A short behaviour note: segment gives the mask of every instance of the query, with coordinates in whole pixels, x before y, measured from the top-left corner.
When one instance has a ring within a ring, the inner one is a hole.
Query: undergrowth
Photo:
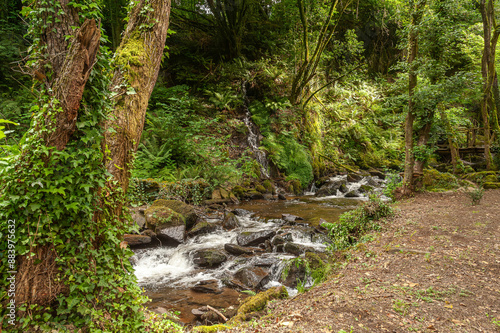
[[[359,242],[363,234],[371,230],[379,230],[380,226],[377,220],[393,215],[393,210],[390,206],[375,195],[371,195],[368,202],[365,203],[353,210],[346,212],[341,215],[338,223],[323,223],[329,232],[329,236],[333,239],[333,244],[328,247],[328,251],[343,250]]]

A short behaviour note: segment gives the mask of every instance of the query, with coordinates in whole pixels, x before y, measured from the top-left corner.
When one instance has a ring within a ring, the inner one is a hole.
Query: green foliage
[[[159,194],[159,197],[165,199],[173,199],[177,200],[182,201],[189,204],[200,205],[205,199],[209,199],[213,189],[214,188],[203,179],[183,179],[178,181],[166,184],[162,184],[162,188]]]
[[[304,188],[310,184],[313,179],[313,173],[310,156],[305,147],[299,143],[291,136],[281,135],[276,136],[274,133],[270,133],[262,142],[262,144],[265,148],[271,161],[291,179],[298,179]]]
[[[228,136],[222,135],[220,127],[224,126],[216,119],[209,119],[199,114],[198,110],[202,108],[201,103],[197,98],[189,95],[189,86],[182,85],[170,88],[158,87],[151,98],[150,108],[147,114],[146,125],[144,130],[132,173],[135,178],[154,178],[164,181],[173,182],[185,179],[192,179],[203,178],[214,186],[230,181],[235,181],[246,171],[251,170],[251,159],[245,155],[236,160],[229,157],[230,146],[227,142]]]
[[[287,260],[283,269],[281,276],[282,279],[285,280],[289,274],[291,267],[294,266],[299,269],[303,269],[305,276],[304,280],[297,279],[297,289],[299,293],[307,291],[306,286],[310,278],[312,284],[309,289],[322,282],[326,280],[331,270],[331,265],[323,261],[316,253],[310,252],[306,252],[305,257],[299,257],[292,259]]]
[[[482,180],[481,182],[480,180],[479,184],[470,191],[467,191],[466,193],[471,199],[473,207],[474,206],[479,204],[484,194],[484,189]]]
[[[392,208],[386,203],[374,195],[371,195],[368,202],[365,203],[353,210],[342,214],[338,223],[333,223],[325,224],[333,241],[333,245],[328,247],[329,250],[343,250],[359,242],[364,233],[371,230],[378,230],[381,226],[376,222],[381,218],[391,216],[393,212]]]
[[[403,179],[401,177],[398,173],[394,172],[387,172],[385,173],[386,177],[386,184],[384,189],[383,190],[383,194],[388,197],[392,199],[394,202],[395,198],[394,193],[395,189],[401,187]]]

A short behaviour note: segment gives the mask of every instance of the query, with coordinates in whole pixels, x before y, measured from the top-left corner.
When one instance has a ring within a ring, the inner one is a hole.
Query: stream
[[[223,251],[228,244],[238,244],[240,235],[246,232],[252,233],[261,232],[281,235],[297,246],[316,252],[324,252],[326,248],[324,235],[316,229],[321,219],[334,224],[343,212],[353,209],[363,201],[367,201],[367,194],[358,193],[358,197],[346,198],[347,193],[359,190],[362,185],[375,179],[379,186],[373,190],[379,193],[384,186],[384,182],[373,177],[365,177],[361,181],[344,186],[344,192],[338,191],[332,195],[319,197],[315,196],[313,191],[301,196],[291,197],[285,201],[277,201],[255,200],[227,207],[235,213],[240,227],[228,231],[219,226],[215,232],[195,236],[176,246],[166,246],[134,250],[135,254],[131,259],[133,263],[139,286],[145,290],[145,294],[152,300],[146,305],[152,309],[159,307],[180,312],[179,318],[185,323],[194,323],[196,318],[190,311],[207,305],[220,309],[238,305],[240,300],[248,296],[235,289],[257,289],[264,290],[284,283],[281,274],[287,260],[298,256],[288,253],[276,252],[276,247],[272,247],[274,251],[257,250],[252,254],[237,255],[227,254],[227,258],[219,266],[212,268],[202,268],[195,264],[195,252],[206,249],[217,249]],[[245,269],[252,269],[266,276],[253,288],[246,288],[234,280],[235,275]],[[292,223],[282,220],[283,214],[291,214],[303,218]],[[210,223],[220,223],[222,216],[212,215],[205,219]],[[291,296],[297,292],[292,286],[286,286]],[[331,181],[345,181],[341,175]]]

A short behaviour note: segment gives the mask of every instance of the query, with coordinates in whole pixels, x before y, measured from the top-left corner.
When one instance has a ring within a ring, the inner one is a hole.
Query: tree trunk
[[[110,89],[117,93],[112,114],[103,126],[107,129],[102,149],[106,152],[107,168],[122,189],[127,191],[129,172],[132,162],[132,156],[138,146],[142,132],[148,100],[155,85],[163,54],[167,32],[170,9],[170,0],[141,0],[134,7],[122,42],[114,57],[117,66]],[[45,138],[46,145],[61,150],[65,149],[75,129],[78,112],[85,87],[96,58],[99,47],[100,29],[93,20],[86,20],[79,29],[73,32],[69,26],[78,22],[78,14],[73,12],[73,7],[66,6],[69,1],[61,1],[62,10],[67,14],[60,15],[61,19],[48,26],[42,37],[48,55],[41,63],[50,62],[53,72],[46,75],[43,79],[52,103],[52,109],[63,108],[54,119],[46,117],[45,122],[49,127],[55,128],[54,132]],[[67,290],[67,286],[58,278],[59,270],[56,263],[57,254],[53,245],[37,245],[30,249],[34,256],[27,255],[18,257],[16,304],[29,306],[30,304],[49,305],[55,300],[58,294]],[[121,214],[121,205],[108,208],[112,214]],[[27,236],[32,245],[37,234]],[[66,41],[65,34],[73,34],[74,38]],[[93,219],[103,218],[96,212]],[[89,236],[94,236],[89,229]]]
[[[410,195],[414,189],[413,178],[414,164],[415,162],[413,150],[413,127],[416,116],[414,96],[414,91],[417,85],[416,60],[418,53],[418,27],[422,18],[423,12],[426,2],[426,0],[421,0],[415,5],[411,4],[412,8],[412,18],[409,36],[409,52],[408,56],[409,72],[409,81],[408,85],[409,89],[409,93],[408,112],[405,123],[405,162],[402,195],[405,196]]]
[[[106,168],[120,185],[124,192],[127,191],[133,155],[139,146],[149,99],[156,82],[162,59],[167,34],[170,10],[170,1],[158,0],[141,1],[135,6],[120,45],[115,54],[115,63],[120,67],[115,71],[112,83],[111,90],[117,93],[114,110],[106,123],[105,144],[109,150]],[[151,9],[146,16],[140,14],[146,5]],[[143,28],[152,24],[154,28]],[[124,82],[128,85],[123,87]]]
[[[492,0],[481,0],[480,6],[480,10],[483,22],[484,44],[482,59],[482,66],[481,70],[483,79],[483,96],[481,102],[481,116],[483,121],[484,131],[484,146],[487,169],[491,170],[494,167],[491,152],[491,136],[490,113],[497,113],[490,107],[495,105],[492,101],[492,90],[495,78],[495,57],[496,47],[500,31],[496,26],[494,4]]]
[[[426,117],[426,121],[423,125],[418,132],[418,136],[417,145],[423,147],[427,146],[430,134],[430,131],[432,127],[434,115],[434,111],[430,111],[428,116]],[[422,178],[425,160],[415,160],[414,173],[415,174]],[[417,188],[420,186],[416,186]]]
[[[453,173],[457,173],[457,166],[461,164],[459,152],[459,148],[457,142],[456,136],[447,116],[444,107],[441,105],[439,105],[439,110],[442,121],[444,123],[447,134],[448,142],[450,150],[451,157],[451,161],[453,168]]]

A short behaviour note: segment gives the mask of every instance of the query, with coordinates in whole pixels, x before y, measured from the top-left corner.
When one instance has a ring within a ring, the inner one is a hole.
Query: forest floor
[[[328,280],[306,292],[287,300],[271,302],[268,306],[268,314],[255,321],[248,322],[230,332],[455,332],[500,332],[500,190],[486,190],[480,204],[472,207],[470,197],[462,192],[432,193],[419,193],[415,197],[396,203],[397,213],[384,224],[381,231],[372,233],[373,241],[360,244],[345,254],[347,259]]]

